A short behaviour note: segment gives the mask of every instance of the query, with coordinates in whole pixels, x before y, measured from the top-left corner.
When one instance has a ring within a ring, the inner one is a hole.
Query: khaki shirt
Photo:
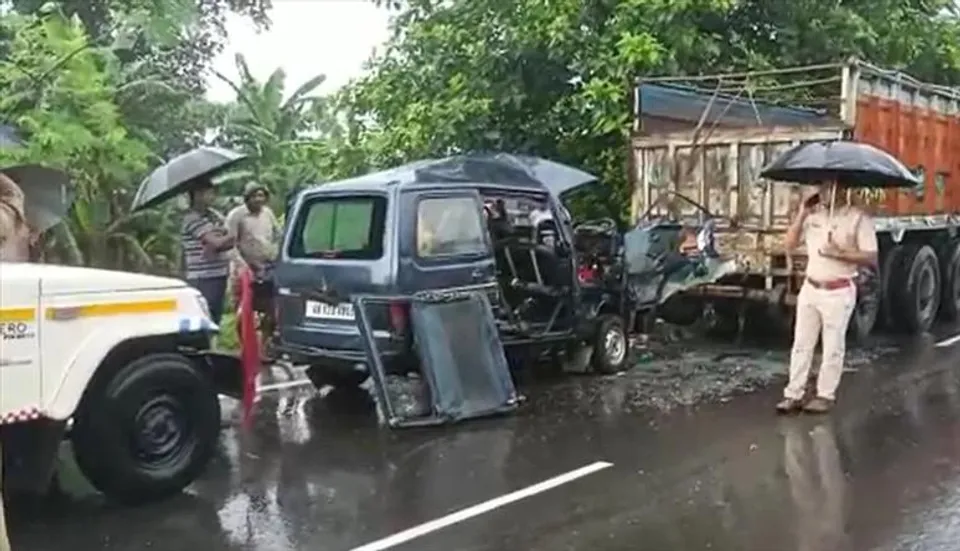
[[[841,247],[854,247],[864,252],[876,252],[878,248],[874,222],[870,215],[855,207],[845,207],[835,208],[831,218],[826,207],[819,207],[805,219],[803,227],[803,239],[808,258],[806,276],[818,281],[827,281],[845,278],[854,278],[857,274],[857,265],[820,256],[820,250],[827,245],[828,235],[832,233],[833,241]]]
[[[30,254],[30,232],[25,220],[23,194],[19,187],[10,179],[0,175],[0,261],[17,262],[25,262],[29,260]]]
[[[247,263],[251,263],[261,265],[267,262],[275,260],[278,252],[277,247],[279,239],[279,224],[271,209],[265,205],[258,214],[251,213],[245,205],[240,205],[229,212],[226,219],[227,230],[236,240],[236,247],[242,260]]]

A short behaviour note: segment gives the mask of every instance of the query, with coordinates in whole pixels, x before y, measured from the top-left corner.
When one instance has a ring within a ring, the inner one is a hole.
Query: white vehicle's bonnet
[[[113,293],[131,291],[169,289],[187,287],[186,283],[178,279],[126,272],[89,268],[23,263],[0,263],[0,281],[5,282],[10,281],[41,280],[41,292],[44,296],[109,292]]]

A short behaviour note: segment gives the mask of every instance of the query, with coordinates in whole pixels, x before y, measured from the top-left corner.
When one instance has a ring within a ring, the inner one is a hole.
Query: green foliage
[[[22,129],[27,145],[23,149],[0,150],[0,164],[34,163],[60,168],[71,174],[78,200],[66,224],[59,227],[49,244],[55,259],[70,263],[148,269],[152,263],[145,236],[139,241],[134,226],[137,217],[130,215],[127,209],[133,194],[130,183],[147,169],[150,157],[148,145],[130,135],[123,125],[121,115],[114,99],[117,90],[116,83],[103,68],[110,66],[114,53],[107,47],[98,47],[90,43],[80,23],[56,13],[34,16],[11,13],[0,18],[0,27],[4,35],[12,37],[0,69],[0,88],[6,91],[0,98],[0,117]]]
[[[527,152],[579,165],[600,175],[607,188],[603,201],[585,201],[592,210],[626,209],[626,142],[630,126],[630,85],[637,76],[656,74],[699,74],[838,61],[852,54],[889,67],[908,69],[918,77],[951,84],[960,80],[960,27],[953,2],[810,0],[789,3],[761,0],[410,0],[378,3],[397,10],[392,35],[383,52],[371,61],[368,74],[344,93],[349,103],[352,132],[362,140],[360,149],[376,166],[470,150],[501,150]]]
[[[328,180],[339,175],[338,144],[343,142],[343,127],[337,119],[333,99],[316,95],[316,91],[326,78],[322,75],[314,76],[287,95],[284,71],[277,68],[264,83],[253,77],[243,57],[238,55],[236,60],[239,76],[238,82],[234,82],[221,75],[216,75],[229,84],[236,94],[235,101],[220,109],[217,143],[245,152],[252,157],[247,170],[225,175],[224,179],[242,182],[249,179],[255,179],[268,186],[273,193],[275,207],[282,212],[282,203],[287,193],[304,186]]]

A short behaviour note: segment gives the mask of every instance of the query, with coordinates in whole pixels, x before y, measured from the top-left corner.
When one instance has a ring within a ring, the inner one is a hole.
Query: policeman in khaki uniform
[[[789,381],[784,391],[784,398],[776,406],[777,412],[786,413],[802,410],[813,413],[825,413],[831,409],[843,371],[846,335],[849,321],[856,303],[856,289],[854,279],[860,267],[876,266],[878,248],[873,219],[853,204],[833,205],[833,196],[839,199],[846,196],[845,190],[833,188],[836,184],[830,181],[805,194],[795,217],[787,231],[785,242],[788,251],[794,250],[803,241],[808,257],[805,279],[798,296],[793,347],[790,360]],[[803,400],[817,340],[822,337],[822,359],[816,386],[816,397],[805,404]]]
[[[6,176],[0,173],[0,262],[23,262],[29,259],[30,242],[31,238],[24,214],[24,199],[22,191],[18,185]],[[2,498],[2,487],[0,487],[0,551],[10,551],[11,549],[6,530]],[[2,479],[2,449],[0,449],[0,479]]]

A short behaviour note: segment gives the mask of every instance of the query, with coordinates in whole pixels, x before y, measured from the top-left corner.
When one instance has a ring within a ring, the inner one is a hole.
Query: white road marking
[[[947,347],[952,345],[960,341],[960,334],[958,334],[935,343],[935,347]]]
[[[394,547],[433,532],[491,511],[509,504],[543,492],[599,471],[614,466],[610,462],[598,461],[594,463],[527,487],[522,489],[461,510],[435,520],[414,527],[385,538],[355,548],[350,551],[380,551]]]

